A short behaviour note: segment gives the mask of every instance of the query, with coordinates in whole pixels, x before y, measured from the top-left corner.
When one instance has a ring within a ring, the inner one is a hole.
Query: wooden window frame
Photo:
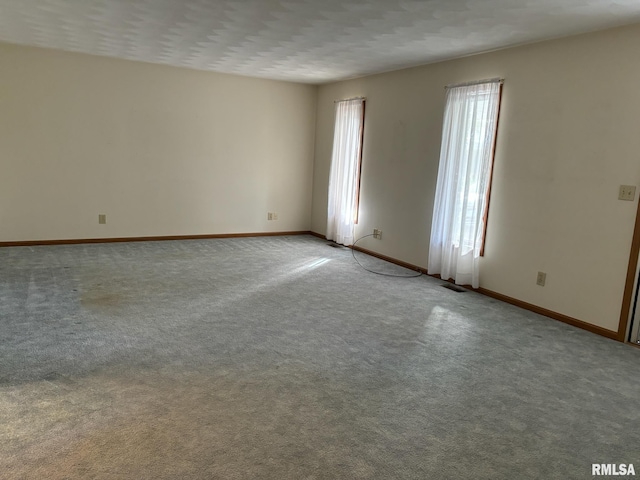
[[[362,106],[361,121],[359,135],[358,163],[357,166],[357,183],[356,187],[355,200],[355,213],[354,224],[357,225],[359,217],[359,207],[360,193],[361,179],[362,165],[363,151],[364,129],[365,113],[366,101],[364,98],[362,101]]]
[[[487,235],[488,223],[489,208],[491,195],[493,175],[497,142],[502,100],[503,85],[501,82],[499,89],[499,94],[495,129],[493,141],[491,162],[490,166],[488,186],[487,189],[485,207],[483,215],[483,222],[484,226],[481,246],[480,251],[480,256],[483,257],[485,252],[486,236]]]

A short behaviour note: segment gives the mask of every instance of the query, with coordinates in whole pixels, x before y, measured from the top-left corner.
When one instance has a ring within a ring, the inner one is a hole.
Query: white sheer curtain
[[[334,140],[328,194],[327,239],[332,240],[339,244],[352,245],[354,238],[354,226],[357,216],[357,210],[363,123],[364,99],[355,99],[336,102]]]
[[[444,117],[442,142],[430,241],[428,268],[429,274],[440,274],[443,279],[453,279],[456,284],[470,284],[475,288],[479,288],[479,262],[484,234],[487,203],[500,99],[501,80],[484,83],[448,88],[446,94],[446,104]]]

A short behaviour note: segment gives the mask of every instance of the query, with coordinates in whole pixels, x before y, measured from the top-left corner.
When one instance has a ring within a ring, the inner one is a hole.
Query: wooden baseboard
[[[312,232],[306,231],[291,231],[287,232],[266,232],[244,233],[216,234],[190,235],[156,236],[134,237],[98,238],[72,239],[18,241],[0,242],[0,247],[31,246],[56,245],[82,244],[105,243],[130,242],[155,241],[184,240],[210,239],[231,238],[252,237],[275,236],[300,235],[310,234]]]
[[[584,322],[575,318],[571,317],[516,299],[481,287],[473,290],[482,294],[499,300],[519,307],[568,324],[614,340],[618,340],[618,335],[617,331],[613,331]]]
[[[528,303],[506,295],[483,288],[474,289],[469,285],[463,285],[468,289],[483,295],[488,296],[533,312],[591,332],[608,338],[620,341],[619,336],[617,331],[613,331],[597,326],[588,323],[533,304]],[[429,275],[425,268],[389,257],[354,245],[353,250],[361,252],[404,267],[413,270],[421,272],[429,276],[445,281],[453,282],[450,280],[444,280],[438,275]]]
[[[309,234],[316,237],[326,240],[326,236],[312,231],[310,231]]]
[[[415,265],[386,256],[358,246],[357,245],[349,247],[356,251],[364,253],[369,255],[389,262],[403,267],[412,270],[427,274],[426,269],[420,267]]]

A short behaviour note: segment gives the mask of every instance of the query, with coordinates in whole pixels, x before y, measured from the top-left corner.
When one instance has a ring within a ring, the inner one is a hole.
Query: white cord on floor
[[[368,234],[357,239],[351,246],[352,255],[354,259],[359,266],[365,270],[371,273],[384,276],[400,278],[416,278],[422,276],[423,274],[421,271],[416,274],[412,275],[401,275],[391,274],[380,272],[375,271],[367,268],[360,263],[357,259],[355,255],[355,250],[354,248],[357,243],[364,238],[373,236],[376,234]]]

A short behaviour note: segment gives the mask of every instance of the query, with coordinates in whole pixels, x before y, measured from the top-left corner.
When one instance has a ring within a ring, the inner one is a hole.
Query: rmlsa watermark
[[[592,464],[592,468],[591,470],[593,476],[635,476],[635,469],[633,464]]]

